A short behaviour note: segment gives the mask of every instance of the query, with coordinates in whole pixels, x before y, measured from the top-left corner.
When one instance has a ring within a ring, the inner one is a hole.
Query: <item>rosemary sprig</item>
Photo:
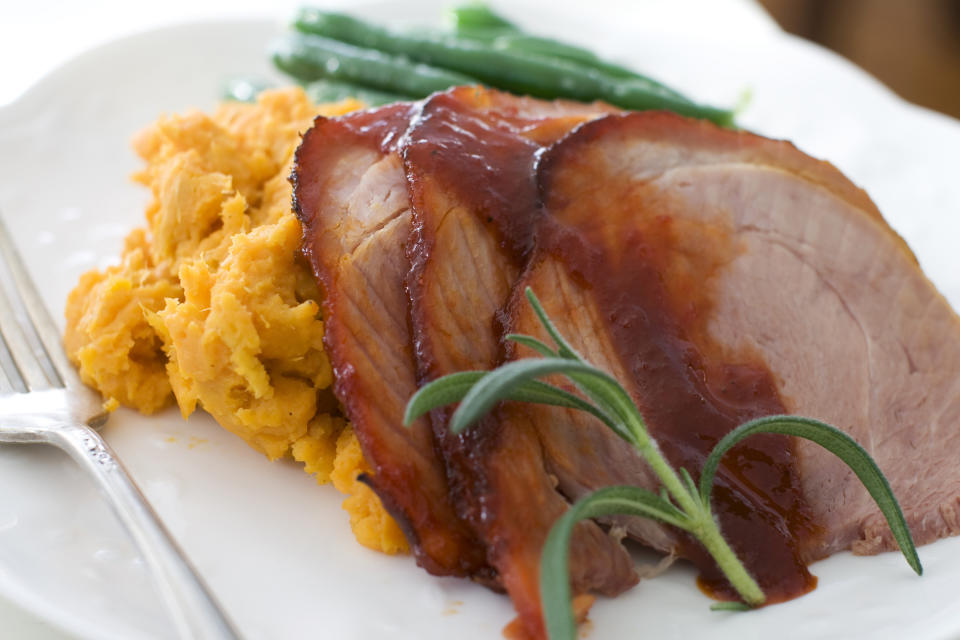
[[[472,371],[449,375],[425,385],[409,401],[404,419],[405,425],[434,408],[459,401],[448,427],[456,433],[465,430],[502,400],[526,401],[583,410],[593,415],[636,449],[662,482],[659,494],[639,487],[623,486],[603,488],[577,501],[552,527],[541,555],[540,588],[546,626],[550,639],[576,639],[576,623],[572,612],[568,561],[570,539],[575,524],[582,519],[616,515],[630,515],[655,519],[691,533],[705,547],[744,602],[740,603],[719,603],[713,607],[721,611],[755,607],[765,602],[764,594],[724,538],[709,505],[713,481],[721,457],[741,440],[758,432],[779,433],[810,439],[838,456],[856,473],[880,508],[910,566],[919,574],[923,572],[909,529],[888,482],[868,453],[846,434],[823,422],[795,416],[770,416],[747,422],[728,434],[715,447],[705,462],[698,486],[685,468],[675,470],[664,457],[655,440],[649,436],[643,417],[625,389],[612,376],[586,362],[558,332],[529,287],[524,291],[539,319],[555,344],[554,348],[531,336],[511,334],[507,338],[537,351],[542,357],[512,361],[490,372]],[[553,374],[564,374],[584,396],[580,397],[537,379]]]

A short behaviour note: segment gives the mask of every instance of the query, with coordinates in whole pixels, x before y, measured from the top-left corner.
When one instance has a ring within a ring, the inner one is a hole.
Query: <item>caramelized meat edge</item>
[[[451,505],[444,467],[435,451],[429,421],[421,419],[408,429],[401,424],[406,402],[417,389],[404,282],[407,266],[404,247],[410,228],[409,204],[397,145],[419,105],[396,104],[335,119],[318,118],[297,151],[294,178],[295,209],[304,226],[304,250],[324,291],[325,340],[336,377],[335,390],[375,473],[365,480],[375,489],[385,507],[403,528],[419,564],[432,574],[471,577],[493,585],[497,578],[486,562],[485,550]]]
[[[602,105],[542,102],[474,88],[462,88],[429,99],[402,150],[413,209],[414,231],[407,249],[413,267],[408,281],[417,358],[423,382],[457,371],[494,368],[502,359],[498,318],[531,247],[533,222],[538,213],[533,169],[538,152],[578,124],[612,110]],[[545,467],[541,439],[526,423],[514,420],[505,428],[500,415],[491,415],[462,436],[451,435],[447,428],[448,410],[433,412],[433,428],[447,465],[454,502],[488,548],[488,560],[499,572],[527,631],[533,637],[544,637],[538,591],[539,555],[549,527],[568,507],[565,497],[556,490],[556,480]],[[591,522],[580,525],[574,535],[571,566],[576,590],[615,594],[633,585],[637,579],[629,557],[619,544]]]

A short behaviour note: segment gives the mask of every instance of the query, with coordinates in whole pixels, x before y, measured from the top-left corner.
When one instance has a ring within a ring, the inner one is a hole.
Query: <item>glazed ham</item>
[[[777,410],[817,418],[839,426],[863,445],[887,474],[919,544],[960,532],[957,517],[960,478],[924,472],[960,446],[960,319],[922,273],[913,254],[885,222],[872,202],[829,164],[814,160],[787,144],[658,112],[609,117],[586,125],[551,149],[540,164],[538,178],[547,213],[538,231],[538,250],[514,291],[528,285],[545,295],[544,304],[592,361],[628,381],[662,447],[691,447],[687,431],[696,429],[704,442],[699,453],[675,451],[673,461],[689,467],[722,433],[706,435],[704,421],[687,422],[659,377],[672,369],[651,370],[657,361],[643,347],[644,316],[662,315],[679,346],[677,355],[699,388],[697,400],[726,407],[738,421]],[[786,510],[757,508],[766,517],[781,511],[796,555],[805,564],[845,548],[866,554],[896,548],[882,516],[852,472],[830,453],[806,440],[781,443],[789,458],[768,475],[780,485],[793,484],[802,502]],[[773,462],[777,449],[760,456],[734,450],[726,472],[731,486]],[[760,477],[736,491],[757,501],[784,503]],[[517,331],[536,331],[528,307],[514,303],[510,326]],[[657,281],[654,288],[641,281],[642,273]],[[583,491],[571,483],[567,489],[573,497]],[[583,485],[601,485],[605,477]],[[668,546],[654,536],[654,546]]]
[[[328,349],[336,371],[337,391],[374,471],[368,481],[403,528],[421,565],[433,573],[471,577],[510,592],[528,636],[543,636],[537,581],[539,556],[546,532],[570,502],[600,487],[625,483],[657,490],[657,481],[632,449],[587,415],[550,407],[506,403],[462,436],[448,433],[449,409],[439,410],[407,430],[400,424],[404,406],[419,384],[456,371],[493,368],[505,360],[533,355],[501,340],[508,331],[545,337],[522,292],[531,286],[563,333],[588,361],[612,373],[629,390],[668,459],[697,476],[707,453],[722,436],[747,419],[781,413],[806,415],[838,425],[865,446],[888,476],[918,543],[960,532],[960,481],[947,463],[939,475],[924,472],[960,447],[960,320],[921,272],[911,252],[885,222],[869,198],[830,165],[806,156],[791,145],[663,113],[617,113],[608,107],[521,99],[478,88],[457,88],[415,105],[396,105],[314,124],[297,155],[294,199],[306,232],[304,246],[324,291]],[[807,441],[771,435],[752,438],[729,452],[717,476],[713,505],[725,535],[773,601],[796,597],[816,584],[806,565],[842,549],[868,554],[895,547],[883,518],[855,476],[831,454]],[[628,556],[618,542],[595,523],[583,523],[573,535],[571,570],[575,591],[615,594],[637,582]],[[718,597],[731,596],[709,557],[685,534],[647,520],[625,518],[605,523],[655,549],[690,559]]]
[[[325,340],[336,377],[335,391],[343,405],[374,474],[366,479],[403,529],[419,564],[432,574],[476,577],[487,582],[496,579],[486,562],[485,551],[451,505],[443,463],[435,454],[431,429],[426,420],[420,420],[407,430],[401,423],[406,402],[416,389],[415,366],[408,326],[408,301],[403,284],[408,267],[403,248],[410,231],[410,214],[405,181],[397,146],[419,105],[397,104],[372,112],[361,112],[338,119],[317,118],[297,152],[294,179],[295,208],[305,228],[305,250],[324,293]]]
[[[295,209],[305,228],[304,248],[325,295],[326,343],[336,377],[336,390],[374,472],[366,479],[404,531],[420,565],[433,574],[469,577],[497,587],[500,579],[487,563],[486,548],[457,514],[468,510],[450,498],[444,462],[437,457],[429,424],[419,419],[409,430],[401,424],[406,402],[416,389],[416,367],[408,324],[409,302],[404,285],[409,266],[404,250],[411,228],[411,214],[406,182],[399,153],[408,128],[415,128],[435,108],[431,103],[394,105],[337,119],[318,118],[298,149],[294,177]],[[565,102],[548,103],[475,88],[462,88],[441,96],[508,132],[511,140],[526,140],[522,184],[533,197],[532,153],[541,148],[536,141],[553,141],[590,116],[613,111],[608,107]],[[495,351],[498,337],[489,330],[483,342]],[[496,363],[492,357],[477,363],[489,367]],[[506,281],[501,298],[505,301],[510,289]],[[605,542],[606,538],[594,527],[594,535]],[[625,555],[620,564],[629,568]]]
[[[412,265],[409,283],[413,332],[421,373],[425,381],[460,371],[493,369],[502,359],[497,314],[504,307],[531,246],[538,207],[533,165],[544,144],[559,138],[577,124],[612,109],[559,103],[549,112],[536,107],[542,102],[511,100],[497,108],[478,108],[498,94],[465,89],[431,97],[404,144],[404,156],[415,226],[408,250]],[[446,459],[455,501],[488,550],[488,561],[497,570],[531,636],[543,636],[538,589],[540,550],[552,523],[568,508],[566,498],[556,490],[556,479],[546,468],[537,431],[518,421],[510,424],[493,414],[463,436],[451,435],[447,427],[449,409],[439,409],[431,415],[437,441]],[[578,591],[617,594],[638,581],[626,550],[593,523],[582,523],[573,536],[571,564],[572,582]],[[567,114],[558,118],[558,108]]]

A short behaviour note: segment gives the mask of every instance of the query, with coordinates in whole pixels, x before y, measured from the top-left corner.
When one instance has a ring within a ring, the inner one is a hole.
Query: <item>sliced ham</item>
[[[305,228],[304,248],[324,293],[325,341],[337,379],[335,389],[374,472],[367,480],[405,532],[419,564],[432,574],[466,576],[489,582],[496,577],[487,565],[485,550],[451,505],[443,463],[434,450],[432,432],[427,420],[419,420],[407,430],[401,422],[406,403],[417,388],[408,322],[408,299],[402,284],[408,267],[403,249],[410,230],[410,215],[404,175],[396,146],[420,105],[396,104],[374,111],[362,112],[335,119],[318,118],[297,151],[294,178],[295,208]]]
[[[375,471],[367,480],[403,529],[421,566],[433,574],[465,576],[499,588],[499,577],[486,561],[486,547],[457,514],[461,506],[451,499],[444,462],[437,456],[428,420],[418,420],[408,431],[401,423],[406,402],[416,390],[416,372],[409,326],[409,299],[403,285],[409,266],[403,250],[412,225],[407,186],[398,151],[410,123],[421,120],[421,104],[397,104],[336,119],[318,118],[298,150],[294,174],[295,208],[305,228],[304,250],[323,289],[327,347],[336,375],[336,392],[358,436],[365,455]],[[491,118],[529,141],[554,140],[584,119],[582,114],[611,110],[568,103],[548,103],[475,88],[462,88],[449,94],[473,110],[478,118]],[[531,195],[533,182],[528,157],[524,175]],[[485,342],[496,344],[496,336],[488,330]]]
[[[533,164],[543,145],[561,137],[573,126],[612,110],[602,105],[553,103],[548,111],[539,110],[540,101],[514,99],[494,92],[466,89],[431,97],[405,142],[403,155],[410,189],[415,229],[409,250],[413,266],[409,284],[417,357],[425,381],[462,370],[491,369],[501,360],[497,314],[507,301],[529,249],[537,206]],[[567,501],[555,488],[556,478],[545,469],[537,433],[522,423],[505,423],[493,415],[461,437],[449,434],[447,408],[431,414],[437,440],[446,459],[455,501],[488,549],[488,561],[497,569],[530,635],[543,636],[538,589],[539,552],[550,526],[567,508]],[[592,523],[583,523],[575,533],[571,570],[577,590],[616,594],[637,581],[629,556],[616,541]]]
[[[414,104],[398,104],[333,120],[318,119],[297,154],[294,202],[305,229],[304,248],[323,287],[328,349],[337,377],[336,389],[374,471],[368,481],[407,534],[419,563],[434,574],[470,577],[510,592],[526,635],[544,637],[538,590],[539,559],[546,533],[572,501],[604,485],[627,484],[659,489],[659,483],[631,448],[586,414],[507,402],[463,435],[450,435],[448,407],[406,429],[401,424],[404,406],[419,384],[456,371],[494,368],[506,359],[533,355],[502,343],[504,332],[528,333],[548,340],[522,294],[531,286],[561,330],[587,360],[613,374],[629,390],[668,459],[697,477],[706,454],[724,434],[750,418],[779,413],[807,415],[839,426],[864,445],[887,475],[919,544],[960,532],[960,479],[952,464],[960,446],[960,320],[925,277],[904,242],[891,230],[869,198],[831,165],[812,159],[788,144],[663,113],[619,113],[606,106],[525,99],[475,87],[461,87]],[[807,441],[769,435],[753,438],[729,452],[717,475],[714,508],[726,537],[773,601],[794,597],[815,586],[806,565],[842,549],[868,554],[895,547],[883,519],[856,477],[830,453]],[[571,573],[576,593],[617,594],[637,580],[624,547],[594,522],[578,524],[572,542]],[[699,567],[705,585],[722,598],[732,595],[710,559],[688,535],[648,520],[625,518],[607,522],[650,547],[687,558]]]
[[[515,289],[507,328],[521,333],[544,334],[521,293],[527,285],[537,291],[548,312],[585,358],[624,381],[670,461],[697,476],[704,457],[719,437],[743,420],[784,411],[817,418],[841,427],[868,449],[888,476],[918,543],[958,532],[957,509],[960,481],[949,460],[960,450],[960,320],[919,269],[915,258],[866,196],[828,163],[816,161],[787,144],[659,112],[608,117],[585,125],[546,152],[537,175],[546,211],[536,230],[537,247]],[[804,565],[845,548],[866,554],[895,547],[881,514],[852,472],[832,454],[808,441],[763,435],[730,452],[719,476],[714,505],[726,536],[773,600],[794,597],[813,586]],[[558,477],[561,490],[571,498],[608,484],[659,485],[624,443],[591,420],[564,410],[532,408],[548,466]],[[645,521],[626,521],[628,533],[652,546],[688,557],[701,567],[709,584],[724,591],[710,560],[674,530]]]

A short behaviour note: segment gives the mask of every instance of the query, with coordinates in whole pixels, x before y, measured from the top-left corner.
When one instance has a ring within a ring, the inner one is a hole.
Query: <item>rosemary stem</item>
[[[703,507],[695,496],[691,495],[684,485],[676,471],[664,457],[655,440],[650,437],[640,416],[635,407],[631,407],[631,431],[635,438],[634,446],[650,466],[680,508],[694,519],[704,511]]]
[[[667,462],[655,441],[647,438],[645,442],[638,443],[637,448],[679,507],[691,517],[695,517],[703,511],[701,506],[685,487],[673,467]]]
[[[748,605],[755,606],[763,603],[765,599],[763,592],[723,537],[708,505],[702,503],[697,495],[692,495],[680,479],[678,474],[665,458],[656,443],[649,435],[645,428],[641,417],[637,414],[632,416],[631,430],[635,437],[635,447],[661,481],[666,489],[690,520],[690,530],[711,555],[727,579]]]
[[[743,565],[722,535],[716,522],[709,513],[705,513],[705,517],[693,531],[696,536],[711,555],[729,582],[748,605],[757,606],[765,602],[765,596],[757,583]]]

